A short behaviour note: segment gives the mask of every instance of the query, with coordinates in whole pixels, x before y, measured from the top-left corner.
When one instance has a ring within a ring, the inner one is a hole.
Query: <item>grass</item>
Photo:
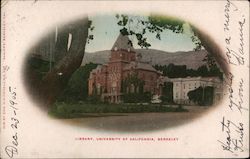
[[[156,105],[148,104],[150,105],[129,104],[106,104],[102,103],[98,104],[82,103],[71,103],[57,102],[50,108],[49,112],[49,116],[50,115],[57,118],[71,118],[90,117],[107,116],[122,115],[122,113],[139,113],[160,112],[185,112],[188,111],[180,106],[176,108],[164,106]]]

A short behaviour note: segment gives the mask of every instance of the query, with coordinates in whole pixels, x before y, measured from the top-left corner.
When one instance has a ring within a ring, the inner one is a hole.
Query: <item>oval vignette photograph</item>
[[[153,131],[163,129],[170,129],[203,117],[223,100],[223,93],[224,89],[223,82],[229,67],[221,60],[222,54],[213,50],[218,47],[209,36],[184,19],[158,14],[125,14],[115,14],[91,15],[69,21],[54,27],[29,49],[23,65],[24,76],[23,80],[26,90],[30,97],[47,116],[68,124],[100,130],[126,132]]]

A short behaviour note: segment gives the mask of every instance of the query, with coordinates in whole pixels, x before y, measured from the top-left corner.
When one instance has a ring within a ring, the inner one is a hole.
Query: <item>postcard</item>
[[[249,1],[226,0],[218,1],[181,1],[42,1],[38,0],[24,1],[12,1],[6,0],[1,2],[1,135],[1,158],[245,158],[249,157]]]

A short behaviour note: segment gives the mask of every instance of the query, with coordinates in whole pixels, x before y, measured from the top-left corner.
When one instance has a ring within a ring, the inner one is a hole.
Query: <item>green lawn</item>
[[[49,115],[59,118],[71,118],[90,117],[107,116],[122,115],[122,113],[136,113],[157,112],[186,112],[187,110],[180,107],[175,108],[166,106],[155,105],[149,104],[150,105],[130,104],[106,104],[102,103],[98,104],[82,103],[65,103],[61,102],[61,103],[58,102],[53,105],[52,106],[49,111]]]

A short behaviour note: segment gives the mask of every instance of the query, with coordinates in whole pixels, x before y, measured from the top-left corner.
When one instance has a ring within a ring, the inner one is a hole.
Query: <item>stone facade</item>
[[[214,104],[220,100],[222,98],[223,94],[223,85],[221,80],[217,77],[189,77],[185,78],[177,78],[169,79],[172,83],[173,81],[173,99],[175,103],[180,104],[194,104],[189,99],[187,93],[188,95],[188,92],[200,87],[212,86],[214,89],[214,95],[213,100],[214,98]]]

